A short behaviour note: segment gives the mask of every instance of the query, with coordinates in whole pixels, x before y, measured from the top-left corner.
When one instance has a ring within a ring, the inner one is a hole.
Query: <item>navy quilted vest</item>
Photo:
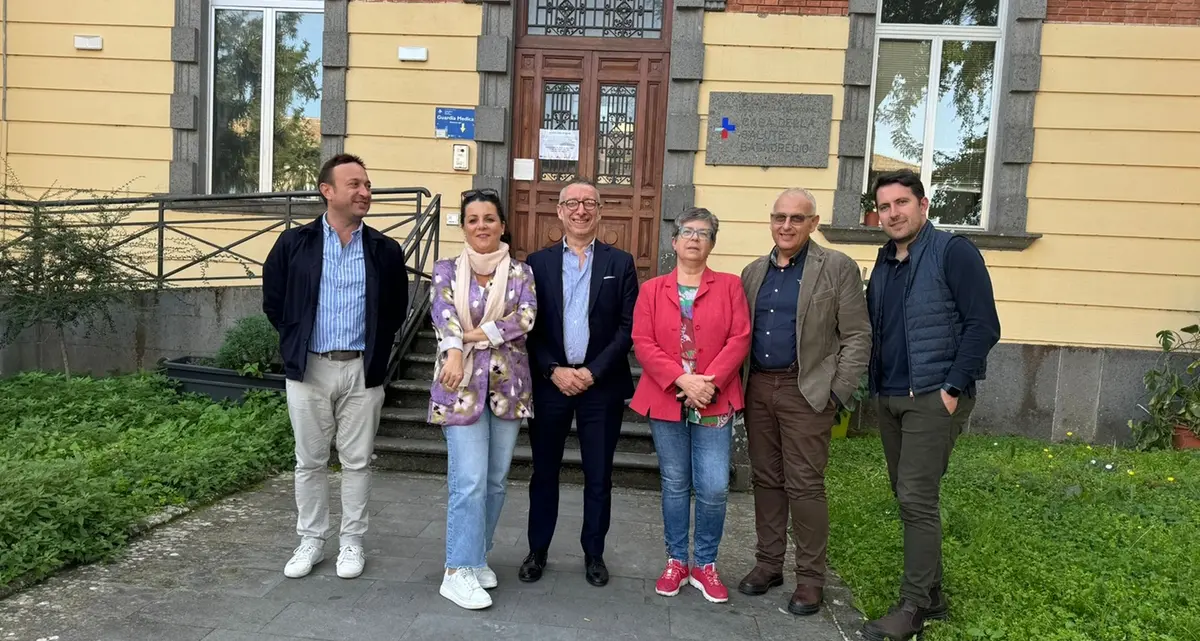
[[[946,248],[955,237],[950,233],[936,229],[931,222],[927,224],[909,249],[911,262],[906,295],[903,308],[909,356],[910,389],[915,396],[941,388],[954,362],[963,330],[963,324],[946,281],[944,271]],[[872,283],[870,300],[874,335],[880,336],[883,286]],[[879,353],[877,344],[873,349],[870,380],[873,393],[878,393],[877,382]],[[886,244],[879,252],[874,273],[883,273],[887,248]],[[977,380],[983,380],[985,372],[980,370]]]

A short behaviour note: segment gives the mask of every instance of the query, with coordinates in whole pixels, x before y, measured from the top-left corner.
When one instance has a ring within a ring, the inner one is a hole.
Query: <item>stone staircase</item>
[[[410,348],[402,355],[395,379],[389,384],[375,447],[375,466],[390,470],[446,473],[446,444],[440,428],[430,424],[426,420],[436,352],[436,337],[428,325],[418,332]],[[627,407],[614,460],[614,486],[660,489],[657,459],[648,421]],[[532,455],[527,422],[522,421],[509,478],[528,479],[532,472]],[[578,439],[573,424],[566,445],[560,479],[565,482],[582,483],[583,479]],[[635,383],[642,371],[630,354]]]

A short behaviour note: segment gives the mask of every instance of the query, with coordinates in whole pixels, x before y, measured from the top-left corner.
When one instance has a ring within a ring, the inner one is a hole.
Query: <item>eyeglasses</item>
[[[576,210],[581,204],[586,211],[595,211],[600,205],[599,201],[592,199],[585,199],[581,200],[577,199],[570,199],[565,201],[560,202],[559,205],[565,207],[569,210]]]
[[[773,213],[771,216],[771,223],[777,226],[781,226],[790,221],[792,225],[799,225],[803,224],[817,216],[816,214],[791,214]]]
[[[699,229],[691,227],[682,227],[678,233],[678,237],[686,239],[696,239],[710,241],[713,239],[714,235],[712,229]]]

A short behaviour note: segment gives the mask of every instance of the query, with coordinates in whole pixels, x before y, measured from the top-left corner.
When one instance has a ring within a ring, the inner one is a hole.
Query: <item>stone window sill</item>
[[[979,249],[1021,251],[1029,247],[1041,234],[995,232],[983,230],[967,230],[947,229],[948,232],[968,236]],[[880,228],[861,225],[849,226],[820,225],[820,230],[825,238],[834,243],[884,245],[889,239]]]

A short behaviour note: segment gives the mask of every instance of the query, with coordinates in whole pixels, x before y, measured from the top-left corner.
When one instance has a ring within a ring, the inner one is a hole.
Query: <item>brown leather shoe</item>
[[[781,572],[773,572],[757,566],[738,584],[738,591],[743,594],[751,596],[756,596],[766,594],[770,588],[779,586],[783,584],[783,576]]]
[[[788,604],[787,609],[793,614],[801,616],[807,616],[815,614],[819,611],[823,598],[823,588],[809,585],[798,585],[795,590]]]
[[[918,635],[923,629],[926,621],[929,620],[929,610],[918,606],[907,600],[902,600],[897,606],[893,606],[887,615],[868,622],[864,625],[861,631],[862,636],[869,641],[907,641]]]

